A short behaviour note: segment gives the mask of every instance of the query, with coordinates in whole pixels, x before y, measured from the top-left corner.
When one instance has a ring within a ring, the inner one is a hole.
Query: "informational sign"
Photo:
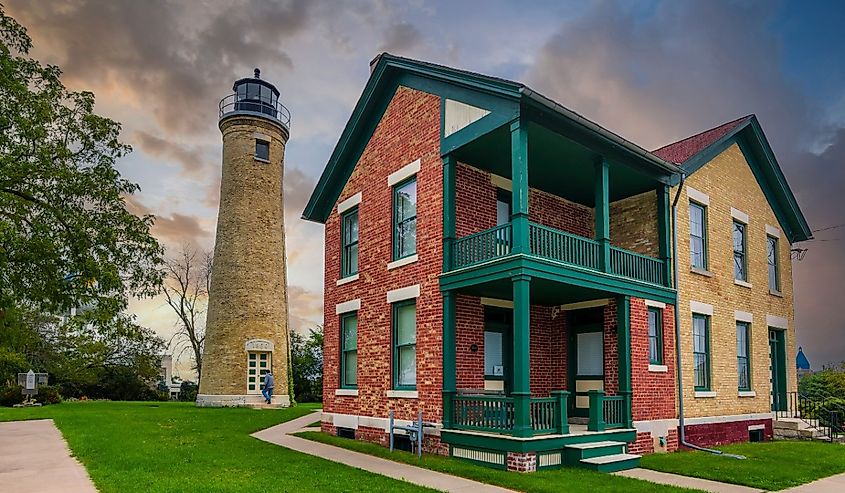
[[[34,395],[38,393],[37,388],[42,385],[46,385],[48,382],[48,373],[36,373],[32,370],[30,370],[26,373],[18,373],[18,383],[22,388],[22,393],[25,395]]]

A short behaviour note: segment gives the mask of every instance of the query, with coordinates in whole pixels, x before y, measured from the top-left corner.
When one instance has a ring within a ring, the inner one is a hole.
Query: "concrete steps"
[[[564,449],[564,457],[567,464],[603,472],[614,472],[638,467],[641,456],[627,453],[627,446],[625,442],[611,441],[601,441],[567,445]]]
[[[805,420],[800,418],[779,418],[774,421],[773,431],[775,438],[786,439],[820,440],[829,441],[829,437],[816,427],[818,424],[818,420],[812,419]]]

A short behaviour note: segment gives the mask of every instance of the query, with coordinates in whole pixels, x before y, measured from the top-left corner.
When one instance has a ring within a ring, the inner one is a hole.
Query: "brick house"
[[[753,115],[651,153],[518,83],[385,54],[373,60],[371,76],[302,216],[325,225],[324,430],[386,444],[388,411],[407,423],[423,412],[426,449],[496,467],[527,471],[573,464],[606,471],[636,466],[639,454],[678,449],[680,424],[675,315],[678,306],[686,434],[703,442],[746,440],[759,425],[771,436],[772,396],[795,388],[794,379],[778,374],[772,394],[766,377],[769,346],[786,361],[794,346],[789,246],[811,235]],[[677,202],[678,266],[678,293],[673,272],[672,203]],[[766,253],[773,238],[775,261],[773,290]],[[731,250],[732,229],[745,224],[744,240]],[[730,269],[736,258],[744,273]]]

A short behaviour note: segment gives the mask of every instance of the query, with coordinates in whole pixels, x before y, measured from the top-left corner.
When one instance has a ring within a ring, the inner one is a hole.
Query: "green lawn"
[[[744,455],[748,459],[742,460],[696,451],[690,451],[667,454],[655,454],[642,457],[641,465],[645,468],[749,486],[773,491],[804,484],[823,477],[845,472],[845,445],[806,441],[774,441],[772,442],[746,443],[723,446],[717,448],[730,453]]]
[[[403,482],[331,462],[260,441],[249,436],[253,432],[307,414],[319,406],[304,405],[282,410],[220,409],[197,408],[191,403],[102,402],[68,403],[40,408],[18,409],[0,408],[0,421],[52,418],[67,440],[74,454],[82,461],[101,492],[263,492],[306,491],[335,492],[360,490],[357,485],[365,485],[368,491],[397,492],[432,491]]]
[[[696,490],[678,488],[581,469],[568,467],[557,470],[548,470],[525,474],[503,471],[476,465],[469,462],[442,456],[424,455],[420,462],[416,455],[400,451],[390,452],[387,448],[374,444],[334,436],[318,432],[303,432],[295,435],[308,439],[357,451],[395,461],[420,466],[425,468],[519,491],[534,492],[558,492],[565,491],[570,493],[621,492],[629,493],[648,492],[691,492]]]

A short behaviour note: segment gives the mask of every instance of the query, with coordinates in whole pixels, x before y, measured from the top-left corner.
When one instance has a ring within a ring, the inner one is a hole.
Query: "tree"
[[[188,245],[184,245],[176,257],[167,259],[165,263],[165,280],[161,288],[168,304],[178,316],[178,329],[171,342],[175,341],[177,358],[186,350],[190,349],[194,360],[198,378],[201,374],[202,364],[202,355],[205,338],[205,311],[207,306],[213,260],[212,252],[198,251]]]
[[[307,338],[295,331],[291,331],[290,335],[291,347],[291,365],[293,377],[294,395],[298,402],[322,402],[323,370],[323,329],[321,325],[314,329],[310,329]]]
[[[123,178],[113,165],[132,149],[119,140],[120,123],[94,114],[94,94],[70,91],[60,81],[61,71],[57,66],[45,65],[27,56],[33,44],[24,27],[7,15],[0,4],[0,319],[14,306],[31,306],[44,313],[61,313],[71,308],[94,303],[97,309],[114,317],[126,307],[129,297],[153,295],[159,290],[162,248],[149,232],[153,216],[138,217],[127,211],[125,197],[139,190],[139,186]]]

